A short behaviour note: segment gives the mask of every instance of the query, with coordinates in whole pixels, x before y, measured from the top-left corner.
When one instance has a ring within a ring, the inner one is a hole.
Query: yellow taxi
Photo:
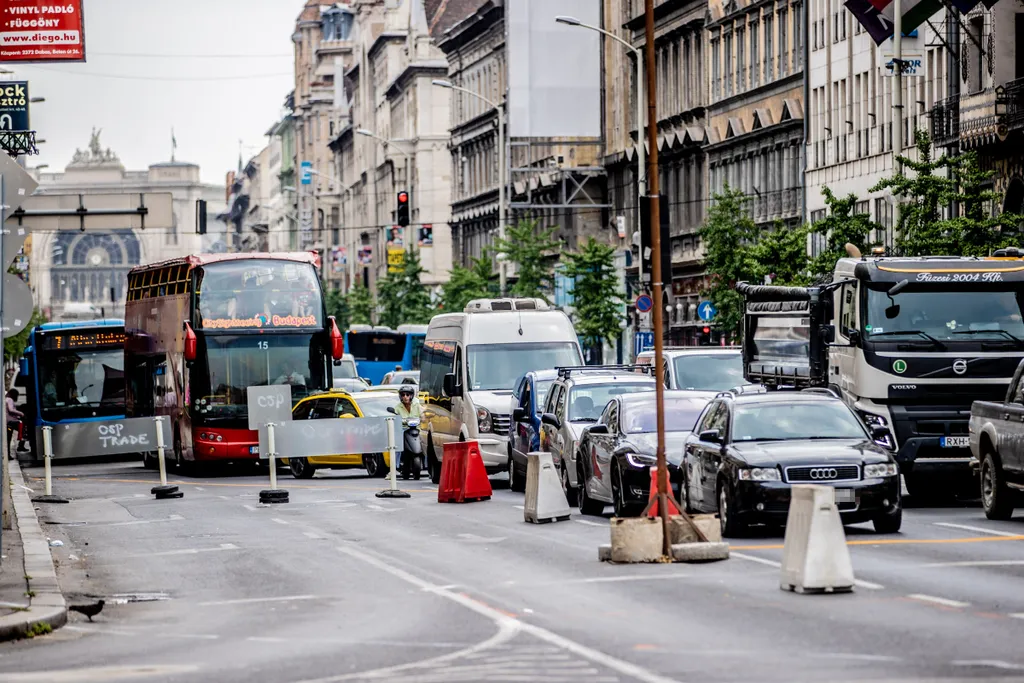
[[[293,410],[293,420],[374,417],[386,417],[391,415],[386,408],[398,405],[397,393],[391,392],[380,392],[351,394],[343,391],[334,390],[312,395],[298,402]],[[385,477],[389,473],[390,459],[386,453],[362,455],[356,454],[283,459],[283,464],[287,465],[296,479],[308,479],[313,477],[317,469],[337,469],[364,468],[370,477]]]

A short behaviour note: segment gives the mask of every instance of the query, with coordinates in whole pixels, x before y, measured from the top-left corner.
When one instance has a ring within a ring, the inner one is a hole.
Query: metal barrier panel
[[[58,459],[141,453],[156,450],[157,446],[156,427],[160,425],[163,432],[164,444],[171,443],[171,437],[168,416],[162,416],[158,419],[151,417],[122,419],[53,425],[52,430],[53,458]],[[37,429],[37,443],[43,444],[42,427]]]
[[[278,424],[274,426],[276,456],[281,458],[380,453],[386,452],[389,446],[387,418],[382,417],[290,421]],[[261,460],[269,457],[266,424],[259,427],[259,451]]]

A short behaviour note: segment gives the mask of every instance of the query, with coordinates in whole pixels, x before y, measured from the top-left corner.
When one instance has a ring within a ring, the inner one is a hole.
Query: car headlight
[[[748,469],[739,469],[739,479],[742,481],[781,481],[781,477],[779,471],[774,468],[752,468]]]
[[[864,478],[870,478],[896,476],[898,473],[897,465],[894,463],[882,463],[880,464],[869,464],[864,467]]]
[[[630,453],[626,455],[628,463],[632,466],[637,468],[641,468],[653,465],[657,462],[656,457],[648,455]]]
[[[488,433],[492,432],[492,421],[490,412],[485,408],[477,408],[478,431],[481,433]]]
[[[411,418],[407,420],[407,426],[410,427],[418,427],[420,424],[420,419],[415,418]]]
[[[888,427],[888,420],[883,416],[860,410],[855,411],[865,424],[871,426],[875,426]]]

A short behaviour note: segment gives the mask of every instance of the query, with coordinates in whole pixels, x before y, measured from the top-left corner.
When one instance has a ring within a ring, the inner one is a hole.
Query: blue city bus
[[[48,323],[35,327],[30,333],[27,347],[20,362],[19,374],[16,384],[24,390],[25,436],[31,445],[32,456],[37,460],[42,458],[41,444],[36,444],[37,427],[121,418],[125,417],[125,397],[124,354],[125,334],[124,321],[118,318],[85,321]]]
[[[373,384],[380,384],[386,374],[399,367],[403,370],[419,370],[421,353],[426,335],[427,325],[401,325],[395,330],[383,326],[372,327],[368,325],[352,325],[346,335],[345,344],[345,352],[354,355],[359,376]]]

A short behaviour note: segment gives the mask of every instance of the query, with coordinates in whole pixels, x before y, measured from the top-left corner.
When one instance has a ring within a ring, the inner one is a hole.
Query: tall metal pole
[[[644,169],[645,159],[645,152],[643,115],[644,103],[643,99],[644,57],[639,50],[635,50],[637,65],[636,113],[638,131],[637,144],[637,181],[638,192],[636,209],[638,234],[642,236],[641,203],[647,191]],[[643,245],[641,236],[639,247],[638,275],[641,291],[643,286]]]
[[[663,555],[671,558],[671,540],[669,530],[668,494],[669,489],[665,447],[663,328],[662,308],[663,288],[662,278],[659,185],[657,137],[656,75],[655,50],[654,0],[645,0],[646,40],[645,48],[647,65],[648,138],[650,149],[648,169],[648,181],[650,208],[652,263],[652,287],[654,303],[653,316],[655,352],[657,439],[657,467],[658,505],[662,522],[663,540]]]
[[[902,31],[901,0],[894,0],[893,6],[894,10],[893,23],[893,58],[894,80],[893,103],[893,171],[899,174],[901,165],[897,157],[902,154],[903,142],[903,118],[902,87],[903,83],[902,74]]]
[[[506,238],[506,203],[505,198],[506,186],[505,118],[502,104],[498,102],[497,106],[498,122],[498,146],[499,182],[499,238],[503,243]],[[501,256],[498,263],[499,271],[500,296],[507,296],[507,274],[505,264],[505,256]]]

